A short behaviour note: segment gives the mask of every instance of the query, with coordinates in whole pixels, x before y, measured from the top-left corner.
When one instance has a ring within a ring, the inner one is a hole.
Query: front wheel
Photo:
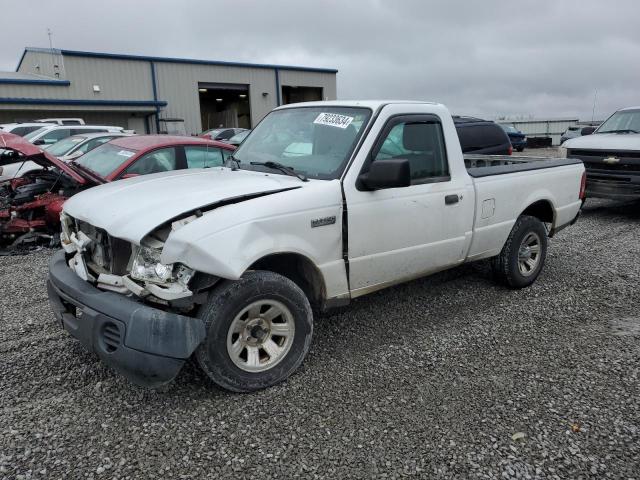
[[[512,288],[523,288],[532,284],[536,279],[542,270],[546,256],[547,248],[547,234],[544,224],[536,217],[524,215],[518,218],[501,252],[493,261],[493,271],[498,280]]]
[[[269,387],[283,381],[298,368],[309,350],[313,329],[312,311],[307,297],[296,284],[284,276],[268,271],[252,271],[245,274],[237,281],[227,283],[212,292],[208,301],[202,308],[200,314],[207,330],[207,337],[196,351],[196,357],[201,368],[215,383],[225,389],[237,392],[249,392]]]

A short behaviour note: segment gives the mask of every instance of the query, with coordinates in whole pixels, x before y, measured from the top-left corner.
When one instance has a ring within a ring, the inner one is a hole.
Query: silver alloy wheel
[[[281,302],[270,299],[263,299],[252,303],[243,309],[234,319],[230,326],[227,337],[227,350],[230,358],[235,365],[241,369],[250,372],[259,372],[267,370],[273,367],[285,358],[293,343],[295,332],[294,318],[290,310]]]
[[[527,277],[533,274],[539,265],[541,257],[541,245],[542,243],[539,235],[534,232],[529,232],[523,239],[520,246],[518,254],[518,265],[520,273],[524,276]]]

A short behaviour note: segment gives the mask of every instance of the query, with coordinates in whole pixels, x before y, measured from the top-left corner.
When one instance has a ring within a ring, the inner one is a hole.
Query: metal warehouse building
[[[251,128],[272,109],[281,104],[319,100],[332,100],[336,98],[336,70],[332,69],[156,57],[37,48],[25,48],[15,72],[0,72],[0,123],[51,117],[82,117],[86,123],[117,125],[147,133],[161,132],[168,119],[182,119],[187,134],[196,134],[217,126]]]

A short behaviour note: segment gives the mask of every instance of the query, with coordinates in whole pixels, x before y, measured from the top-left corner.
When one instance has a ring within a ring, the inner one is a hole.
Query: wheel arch
[[[246,270],[265,270],[277,273],[291,280],[304,292],[312,306],[320,308],[324,305],[326,298],[326,288],[323,274],[313,261],[306,256],[302,254],[294,252],[280,252],[266,255],[253,262]]]
[[[556,214],[553,204],[550,200],[546,199],[540,199],[530,204],[521,212],[519,216],[528,215],[539,219],[541,222],[546,223],[553,225],[555,224]]]

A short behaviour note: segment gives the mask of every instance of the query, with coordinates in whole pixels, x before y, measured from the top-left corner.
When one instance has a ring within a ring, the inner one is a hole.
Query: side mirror
[[[592,134],[596,129],[598,127],[589,126],[581,129],[581,135],[583,136]]]
[[[358,179],[359,186],[363,186],[365,190],[374,190],[392,188],[398,188],[410,186],[411,182],[410,165],[408,159],[386,159],[372,162],[369,171],[360,175]]]
[[[42,138],[37,140],[32,144],[37,145],[45,145],[46,143],[45,139]]]

